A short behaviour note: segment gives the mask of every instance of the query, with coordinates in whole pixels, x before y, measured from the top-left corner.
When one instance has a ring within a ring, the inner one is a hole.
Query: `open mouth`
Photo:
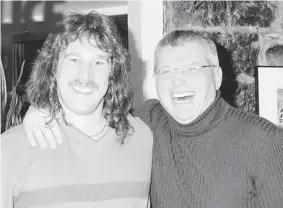
[[[96,89],[94,88],[93,88],[82,86],[72,86],[73,89],[78,93],[83,94],[87,94],[85,95],[90,94]]]
[[[184,92],[172,93],[172,99],[175,103],[180,104],[186,103],[190,101],[194,98],[195,94],[195,92],[193,91],[186,91],[188,92]]]

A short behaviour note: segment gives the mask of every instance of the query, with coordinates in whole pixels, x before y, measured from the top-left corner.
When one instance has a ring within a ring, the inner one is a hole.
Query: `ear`
[[[222,76],[223,78],[222,70],[220,66],[216,67],[215,67],[213,71],[213,73],[215,84],[216,90],[220,90],[219,89],[222,83]]]

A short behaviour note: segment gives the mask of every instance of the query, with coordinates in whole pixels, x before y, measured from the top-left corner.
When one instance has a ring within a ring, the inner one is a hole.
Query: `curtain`
[[[1,91],[1,118],[3,118],[5,110],[6,103],[7,99],[7,90],[5,74],[3,64],[2,66],[2,61],[0,58],[0,68],[1,72],[0,77],[1,75],[0,79]],[[2,128],[2,121],[1,123],[1,130]]]
[[[24,70],[24,62],[25,64],[24,55],[24,44],[22,43],[13,43],[12,46],[12,89],[10,93],[8,95],[8,99],[7,104],[5,110],[5,123],[4,130],[2,126],[2,131],[5,131],[12,127],[21,123],[22,123],[22,118],[21,111],[24,104],[26,100],[26,96],[23,92],[21,84],[21,80]]]
[[[24,44],[22,43],[13,43],[12,46],[12,58],[13,56],[12,65],[12,86],[15,87],[17,82],[19,78],[19,74],[20,72],[21,66],[24,60]]]

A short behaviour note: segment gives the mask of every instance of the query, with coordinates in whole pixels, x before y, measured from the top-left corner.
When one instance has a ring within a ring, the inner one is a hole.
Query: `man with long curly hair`
[[[132,117],[129,113],[132,103],[132,95],[129,82],[130,63],[128,54],[123,47],[115,25],[111,19],[95,12],[86,14],[72,13],[65,16],[64,20],[56,26],[57,33],[49,35],[34,63],[32,73],[27,85],[27,92],[30,103],[38,108],[47,110],[50,119],[45,125],[51,125],[55,120],[59,122],[60,130],[66,136],[66,141],[55,150],[43,150],[39,148],[30,148],[23,125],[16,126],[5,132],[2,136],[2,153],[1,185],[2,207],[8,208],[15,207],[117,207],[125,208],[136,207],[144,208],[150,205],[148,197],[151,173],[152,141],[152,134],[149,128],[138,118]]]

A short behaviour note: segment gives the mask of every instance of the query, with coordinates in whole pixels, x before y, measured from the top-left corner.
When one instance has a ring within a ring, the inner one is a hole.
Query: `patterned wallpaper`
[[[164,34],[176,29],[187,29],[197,31],[213,39],[216,43],[218,48],[220,63],[223,70],[223,83],[221,89],[223,98],[231,104],[248,112],[257,113],[256,100],[255,71],[257,65],[283,65],[283,1],[187,1],[164,1]]]

